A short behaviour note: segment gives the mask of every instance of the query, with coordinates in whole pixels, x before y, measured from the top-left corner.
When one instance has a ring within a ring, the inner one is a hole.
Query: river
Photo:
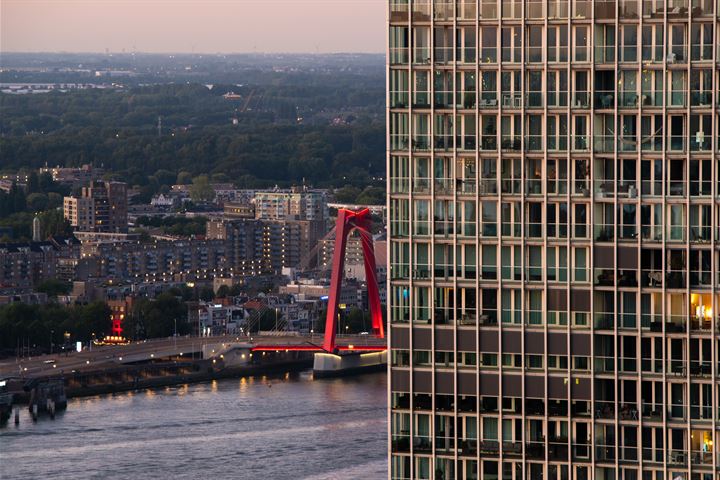
[[[0,478],[4,480],[41,478],[104,479],[284,479],[387,478],[387,450],[386,375],[382,373],[335,379],[313,379],[310,371],[281,376],[242,378],[70,400],[67,411],[52,419],[43,416],[34,424],[26,409],[22,407],[19,427],[12,420],[0,430]]]

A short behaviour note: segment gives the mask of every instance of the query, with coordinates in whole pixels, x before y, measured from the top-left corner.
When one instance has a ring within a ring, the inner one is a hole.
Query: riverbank
[[[225,365],[223,361],[211,360],[199,360],[160,362],[138,365],[129,365],[65,374],[65,372],[43,378],[63,378],[65,383],[65,391],[67,398],[83,397],[162,387],[197,383],[230,378],[237,378],[246,376],[271,374],[279,372],[296,372],[313,368],[313,355],[303,352],[281,352],[274,355],[268,355],[258,362],[240,365]],[[29,394],[22,388],[27,380],[15,378],[8,381],[8,389],[13,395],[13,404],[28,404]]]

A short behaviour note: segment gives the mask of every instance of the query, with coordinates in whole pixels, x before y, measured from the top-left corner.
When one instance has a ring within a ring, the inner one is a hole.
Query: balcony
[[[399,434],[392,434],[392,445],[391,447],[393,452],[402,453],[409,453],[410,449],[410,438],[409,431],[404,431]]]
[[[527,93],[526,92],[525,103],[526,108],[543,108],[544,104],[543,92],[539,91],[532,91]]]
[[[520,152],[522,144],[522,137],[514,135],[502,135],[501,140],[501,146],[502,150],[507,151],[511,151]]]
[[[572,95],[572,104],[571,104],[573,108],[581,109],[585,109],[589,108],[589,98],[590,96],[588,91],[574,91]]]
[[[615,146],[617,138],[613,135],[593,135],[593,148],[594,152],[599,153],[613,153],[615,150]]]
[[[389,50],[389,61],[391,65],[407,65],[409,62],[409,48],[405,47],[391,47]]]
[[[666,272],[666,288],[671,289],[686,289],[686,270],[677,270],[667,269]]]
[[[591,18],[591,11],[593,2],[586,0],[578,0],[572,2],[572,14],[573,18],[578,19],[587,19]]]
[[[690,51],[691,49],[691,61],[697,61],[701,62],[706,61],[712,61],[712,45],[708,44],[691,44]]]
[[[548,19],[567,19],[569,12],[569,2],[565,1],[549,0],[548,5],[548,11],[547,13]]]
[[[498,100],[496,92],[483,92],[480,99],[479,106],[482,109],[489,109],[491,108],[496,109],[498,106]]]
[[[615,58],[616,50],[614,45],[599,45],[595,47],[595,61],[600,64],[605,63],[615,64]]]
[[[596,223],[593,228],[594,232],[594,237],[596,241],[601,242],[612,242],[615,237],[615,225],[613,224]],[[597,279],[598,283],[601,279]]]
[[[690,106],[698,106],[711,107],[712,105],[713,94],[712,91],[690,91]]]
[[[398,1],[392,1],[390,7],[390,21],[394,23],[397,22],[407,22],[409,13],[409,6],[407,2],[403,3]]]
[[[503,19],[518,19],[522,18],[522,1],[510,0],[503,0],[501,4],[501,13]]]
[[[525,454],[527,458],[532,459],[545,459],[545,442],[541,440],[535,441],[531,440],[525,443]]]
[[[640,97],[638,96],[637,92],[622,92],[619,94],[620,98],[619,107],[637,107],[639,102]]]
[[[547,135],[547,145],[546,147],[548,151],[567,151],[568,147],[568,135]]]
[[[547,92],[547,107],[568,107],[568,92]]]
[[[428,435],[415,435],[413,438],[413,448],[415,452],[419,452],[428,453],[432,452],[432,438]]]
[[[674,45],[670,46],[670,52],[667,57],[667,62],[669,65],[678,64],[686,64],[688,61],[688,50],[687,45],[682,44],[680,45]]]
[[[660,90],[656,91],[649,90],[647,91],[643,90],[640,97],[641,103],[643,107],[662,107],[664,95],[664,91]]]
[[[543,151],[543,145],[544,135],[527,135],[525,138],[525,152],[532,151]]]
[[[599,90],[594,92],[594,100],[593,104],[595,109],[613,109],[615,100],[615,91],[605,91]]]
[[[689,145],[690,143],[690,151],[694,152],[703,151],[710,151],[712,148],[712,135],[706,135],[702,132],[697,133],[697,134],[690,138]]]
[[[616,2],[612,1],[594,1],[594,15],[596,20],[610,20],[616,18]]]
[[[709,288],[712,286],[711,275],[711,270],[690,270],[690,288],[697,287],[705,287]]]
[[[615,419],[615,401],[595,401],[595,418],[600,420],[605,419]]]
[[[426,151],[430,150],[430,135],[418,134],[414,134],[412,140],[412,151]]]
[[[504,108],[515,108],[520,109],[522,106],[522,101],[523,101],[521,93],[507,92],[501,92],[502,106]]]

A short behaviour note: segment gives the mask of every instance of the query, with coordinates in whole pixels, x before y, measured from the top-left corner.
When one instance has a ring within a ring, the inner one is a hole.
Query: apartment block
[[[226,241],[229,263],[236,265],[243,260],[256,260],[268,268],[268,273],[273,272],[279,273],[285,267],[296,267],[307,253],[314,247],[325,232],[321,228],[323,223],[315,221],[303,220],[286,220],[282,221],[239,218],[230,220],[226,219],[209,221],[207,228],[207,236],[211,239],[220,239]]]
[[[266,220],[297,220],[320,221],[324,225],[328,218],[327,195],[324,191],[311,191],[304,188],[295,187],[289,191],[264,191],[256,192],[254,199],[256,218]]]
[[[389,382],[389,477],[393,479],[572,480],[717,480],[720,476],[720,273],[720,45],[720,0],[619,1],[507,0],[389,0],[388,5],[388,189],[389,237],[388,310],[391,359]]]
[[[75,230],[89,232],[114,233],[126,233],[128,228],[128,215],[127,184],[119,182],[107,182],[93,181],[89,186],[83,187],[79,196],[69,196],[64,198],[64,216]]]

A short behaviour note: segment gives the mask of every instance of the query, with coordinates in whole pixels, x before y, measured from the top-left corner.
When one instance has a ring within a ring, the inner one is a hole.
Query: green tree
[[[176,176],[172,171],[164,169],[160,169],[155,172],[154,176],[157,181],[158,185],[172,185],[176,180],[176,178],[179,178],[179,175]],[[188,173],[186,172],[180,172],[183,173]]]
[[[198,297],[199,299],[206,302],[212,301],[215,296],[215,293],[212,287],[210,286],[204,286],[199,290]]]
[[[153,299],[145,299],[138,303],[136,310],[134,314],[139,317],[144,331],[144,335],[148,338],[155,338],[171,336],[175,331],[175,327],[177,324],[177,333],[181,336],[190,332],[190,326],[187,320],[187,308],[185,304],[172,294],[166,292]]]
[[[190,189],[190,196],[193,201],[208,202],[214,200],[215,194],[214,190],[208,179],[207,175],[201,175],[193,179]]]
[[[59,295],[67,295],[72,289],[72,285],[68,282],[63,281],[58,279],[47,279],[37,285],[35,289],[39,292],[44,293],[51,297],[55,297]]]
[[[230,288],[226,285],[221,285],[218,289],[216,293],[216,297],[219,298],[227,298],[230,292]]]
[[[72,235],[72,228],[68,220],[64,218],[63,212],[57,209],[46,211],[40,214],[39,217],[41,224],[41,231],[44,239],[55,235]]]
[[[385,188],[369,186],[364,189],[356,198],[355,203],[359,205],[380,205],[385,203]]]
[[[180,171],[177,176],[176,183],[180,185],[188,185],[192,183],[193,178],[191,173],[186,171]]]
[[[48,207],[49,203],[49,199],[47,195],[43,193],[36,193],[31,193],[26,197],[27,206],[31,211],[36,212],[44,211]]]
[[[57,208],[62,207],[63,203],[63,196],[60,194],[56,192],[50,192],[47,194],[48,198],[48,208]]]
[[[40,187],[38,173],[33,169],[28,176],[27,191],[29,194],[36,193],[41,191]]]
[[[353,204],[362,191],[358,188],[353,186],[348,185],[339,189],[335,190],[334,194],[337,202]]]

